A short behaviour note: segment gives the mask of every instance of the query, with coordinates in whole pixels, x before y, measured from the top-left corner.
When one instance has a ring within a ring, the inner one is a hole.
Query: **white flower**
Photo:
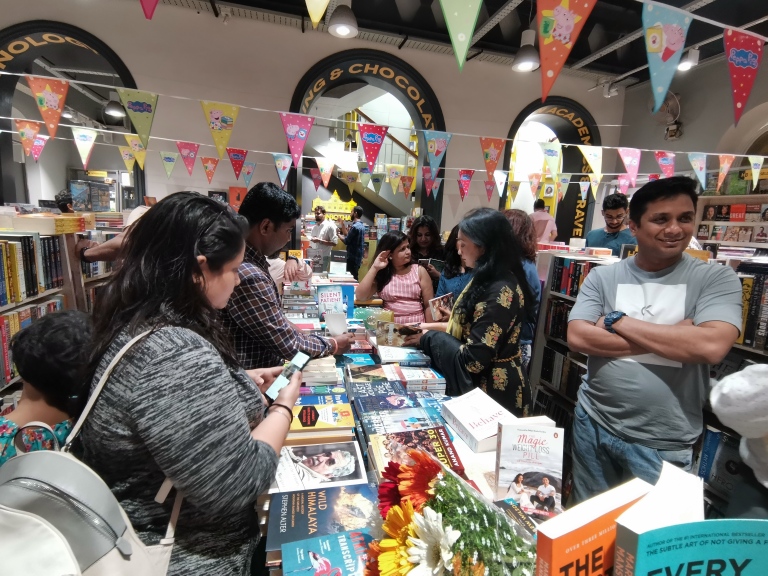
[[[417,537],[408,539],[411,546],[408,550],[408,560],[416,565],[409,574],[416,576],[438,575],[449,569],[453,555],[451,548],[461,535],[461,531],[455,530],[450,526],[442,527],[442,514],[426,506],[423,510],[423,515],[415,512],[413,520]]]

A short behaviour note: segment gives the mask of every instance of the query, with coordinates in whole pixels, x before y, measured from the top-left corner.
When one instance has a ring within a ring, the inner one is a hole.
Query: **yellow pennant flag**
[[[139,165],[139,166],[143,171],[146,155],[146,150],[138,135],[128,134],[124,134],[125,138],[128,144],[130,149]]]
[[[136,159],[132,150],[129,146],[118,146],[121,156],[125,164],[126,168],[129,172],[133,171]]]
[[[389,164],[385,165],[387,176],[390,182],[394,195],[396,195],[398,191],[401,178],[405,171],[405,166],[403,165]]]
[[[228,145],[239,111],[239,107],[235,105],[215,102],[201,101],[201,103],[206,121],[217,149],[219,158],[222,159],[226,153],[226,149]]]
[[[322,19],[330,0],[306,0],[307,9],[314,29],[316,29],[319,23]]]

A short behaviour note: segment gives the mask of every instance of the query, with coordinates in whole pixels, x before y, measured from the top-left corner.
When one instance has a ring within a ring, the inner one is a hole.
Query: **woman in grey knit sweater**
[[[125,242],[123,264],[100,296],[95,313],[95,347],[92,365],[92,386],[128,339],[151,327],[154,331],[133,347],[115,368],[82,431],[81,458],[105,480],[123,507],[140,537],[146,544],[156,544],[164,535],[174,497],[159,505],[153,500],[166,476],[184,496],[169,574],[246,575],[259,537],[254,505],[257,495],[267,490],[275,474],[279,452],[288,430],[300,384],[298,374],[265,413],[265,402],[259,388],[268,385],[281,369],[245,371],[238,367],[232,348],[218,326],[215,311],[224,307],[239,280],[238,269],[243,257],[247,224],[226,206],[195,193],[181,192],[162,200],[137,222]]]

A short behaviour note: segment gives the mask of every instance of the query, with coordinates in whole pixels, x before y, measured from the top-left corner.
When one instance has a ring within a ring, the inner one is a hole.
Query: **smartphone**
[[[274,401],[277,397],[280,390],[289,384],[290,380],[294,373],[301,371],[306,365],[310,359],[310,358],[307,354],[299,352],[294,357],[275,380],[266,392],[266,395]]]

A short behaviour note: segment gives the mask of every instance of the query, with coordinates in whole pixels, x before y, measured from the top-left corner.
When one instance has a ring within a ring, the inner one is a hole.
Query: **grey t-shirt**
[[[652,354],[631,357],[611,358],[590,355],[587,362],[588,370],[578,394],[579,403],[592,418],[616,436],[656,449],[679,449],[694,442],[702,431],[702,410],[709,388],[709,366],[705,364],[682,364]],[[742,315],[741,287],[737,275],[730,267],[708,264],[685,254],[680,262],[664,270],[653,273],[640,270],[633,256],[614,265],[598,266],[590,272],[580,290],[577,301],[570,314],[569,321],[580,320],[595,322],[610,311],[619,310],[634,318],[658,324],[670,325],[691,318],[696,326],[710,321],[727,322],[741,329]]]

